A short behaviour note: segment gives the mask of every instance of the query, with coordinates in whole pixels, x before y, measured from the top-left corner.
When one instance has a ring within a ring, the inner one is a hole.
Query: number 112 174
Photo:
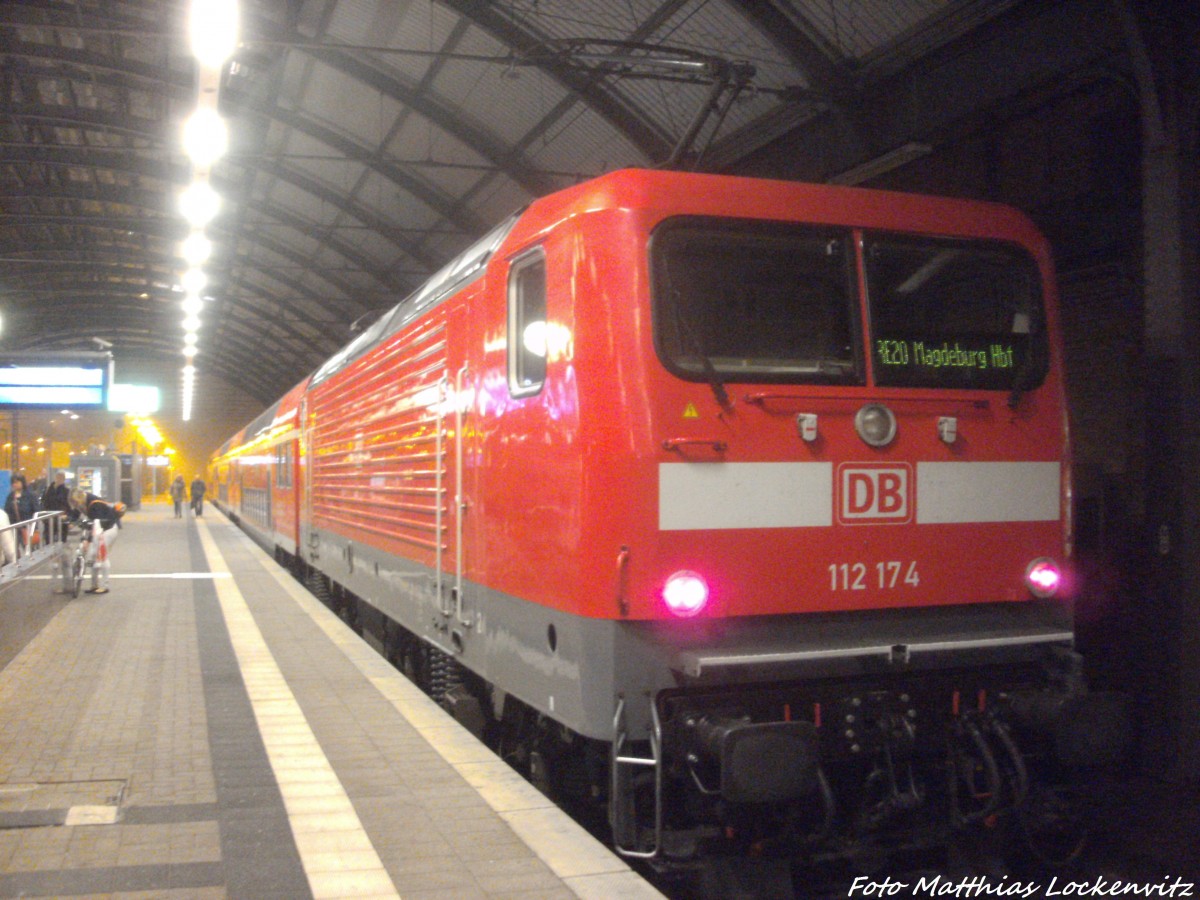
[[[831,591],[853,591],[873,589],[886,590],[901,588],[917,588],[921,582],[916,561],[893,561],[877,562],[873,564],[861,562],[834,564],[828,565]]]

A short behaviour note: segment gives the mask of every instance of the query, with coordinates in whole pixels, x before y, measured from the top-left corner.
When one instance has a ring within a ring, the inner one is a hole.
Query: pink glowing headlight
[[[1061,586],[1062,576],[1056,562],[1047,558],[1041,558],[1033,561],[1026,570],[1026,581],[1031,593],[1040,598],[1047,598],[1053,596]]]
[[[684,570],[675,573],[668,578],[663,590],[663,599],[671,613],[684,618],[697,616],[708,602],[708,587],[703,578],[694,572]]]

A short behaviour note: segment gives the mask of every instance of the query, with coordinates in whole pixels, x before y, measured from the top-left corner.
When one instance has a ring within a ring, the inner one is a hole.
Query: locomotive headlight
[[[1062,580],[1062,575],[1060,569],[1054,561],[1048,558],[1039,558],[1031,562],[1027,568],[1025,578],[1030,591],[1038,598],[1048,598],[1054,595],[1060,587]]]
[[[880,404],[868,404],[860,409],[855,416],[855,425],[857,433],[864,442],[873,447],[882,447],[888,445],[895,437],[897,430],[897,424],[894,414],[887,407]]]
[[[708,586],[701,576],[692,571],[682,570],[670,575],[664,586],[662,596],[667,607],[674,616],[683,618],[694,617],[700,613],[707,603],[709,595]]]

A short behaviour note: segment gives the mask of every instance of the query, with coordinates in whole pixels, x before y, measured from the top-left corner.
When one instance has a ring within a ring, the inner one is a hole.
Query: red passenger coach
[[[219,501],[384,645],[394,660],[550,791],[606,801],[617,848],[633,857],[674,855],[738,841],[802,856],[820,845],[854,849],[921,833],[940,840],[1024,802],[1037,768],[1060,773],[1066,747],[1092,749],[1087,734],[1066,734],[1064,720],[1095,721],[1078,676],[1067,593],[1070,475],[1054,281],[1046,242],[1023,215],[1004,206],[856,189],[664,172],[620,171],[540,199],[477,242],[235,437],[213,460]]]
[[[307,384],[307,378],[219,448],[210,465],[210,482],[216,485],[216,494],[213,501],[262,544],[275,552],[278,559],[295,560],[298,550],[299,509],[298,470],[299,404]]]

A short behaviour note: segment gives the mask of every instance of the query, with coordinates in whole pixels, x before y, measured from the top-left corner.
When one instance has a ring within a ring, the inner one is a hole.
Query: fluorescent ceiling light
[[[186,153],[194,165],[201,169],[205,169],[209,167],[226,152],[228,145],[228,129],[225,122],[213,108],[201,106],[186,120],[183,130],[183,145]]]
[[[182,256],[189,266],[195,267],[203,264],[211,255],[213,247],[212,242],[200,231],[193,231],[183,242],[181,246]]]
[[[193,267],[185,271],[181,279],[181,285],[188,294],[194,294],[202,291],[207,284],[207,277],[201,269]]]
[[[180,209],[185,219],[195,228],[201,228],[209,223],[216,215],[220,208],[221,200],[219,196],[206,181],[197,181],[188,186],[180,195]]]
[[[238,5],[236,0],[193,0],[189,18],[189,35],[192,51],[202,66],[219,69],[232,54],[237,45],[239,24]]]

